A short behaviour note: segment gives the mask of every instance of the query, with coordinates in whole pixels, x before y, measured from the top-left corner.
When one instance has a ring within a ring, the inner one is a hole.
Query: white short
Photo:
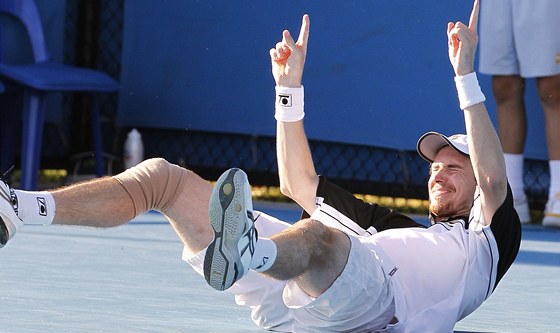
[[[488,0],[481,2],[480,19],[480,48],[479,69],[481,73],[493,75],[512,75],[517,74],[527,78],[548,76],[560,74],[560,33],[558,27],[560,20],[560,0]]]
[[[362,237],[350,237],[352,245],[347,264],[343,272],[326,292],[316,299],[306,294],[294,282],[278,281],[252,271],[231,287],[228,291],[235,294],[236,303],[252,308],[252,320],[260,327],[277,331],[295,332],[308,331],[333,332],[348,331],[362,331],[371,328],[379,328],[380,323],[387,323],[394,314],[394,300],[392,288],[386,288],[386,295],[373,294],[380,289],[375,284],[377,280],[371,278],[372,270],[367,268],[379,264],[375,258],[375,252],[362,243]],[[290,226],[291,225],[263,213],[255,212],[256,219],[255,224],[260,237],[268,237]],[[203,275],[204,250],[193,257],[183,257],[199,274]],[[377,317],[375,323],[370,320]]]

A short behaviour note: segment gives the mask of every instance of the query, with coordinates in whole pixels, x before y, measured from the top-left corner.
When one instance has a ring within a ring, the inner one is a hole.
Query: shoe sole
[[[207,249],[204,264],[204,275],[207,282],[211,287],[217,290],[226,290],[244,274],[244,268],[240,258],[238,243],[246,231],[247,217],[247,209],[244,195],[246,180],[246,175],[240,169],[231,169],[219,178],[212,192],[209,207],[209,217],[215,236],[213,241]]]

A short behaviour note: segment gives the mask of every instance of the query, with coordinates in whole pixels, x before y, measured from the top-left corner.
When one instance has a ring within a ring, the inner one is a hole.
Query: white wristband
[[[456,87],[460,104],[460,108],[463,110],[469,107],[482,102],[486,100],[484,95],[482,92],[477,79],[476,73],[473,72],[463,76],[456,76],[455,79]]]
[[[293,88],[276,86],[275,117],[277,121],[286,122],[293,122],[298,121],[304,118],[304,90],[303,86],[297,88]]]

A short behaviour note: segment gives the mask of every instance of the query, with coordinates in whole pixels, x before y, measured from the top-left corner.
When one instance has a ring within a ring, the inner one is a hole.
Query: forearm
[[[479,103],[463,110],[469,143],[471,160],[477,181],[482,190],[489,189],[504,193],[500,196],[505,198],[506,188],[506,180],[505,165],[502,148],[497,134],[487,112],[484,103]]]
[[[295,122],[277,122],[277,155],[280,186],[282,193],[290,197],[309,213],[311,214],[315,207],[315,196],[318,183],[318,177],[315,170],[310,149],[303,125],[303,120]]]

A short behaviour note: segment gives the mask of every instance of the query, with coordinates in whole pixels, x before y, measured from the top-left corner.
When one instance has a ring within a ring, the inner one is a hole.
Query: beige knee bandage
[[[125,171],[115,177],[125,189],[133,201],[135,209],[135,216],[150,210],[154,210],[164,212],[168,207],[174,203],[178,195],[186,182],[188,175],[191,171],[170,163],[161,158],[152,158],[144,161],[136,166]]]

